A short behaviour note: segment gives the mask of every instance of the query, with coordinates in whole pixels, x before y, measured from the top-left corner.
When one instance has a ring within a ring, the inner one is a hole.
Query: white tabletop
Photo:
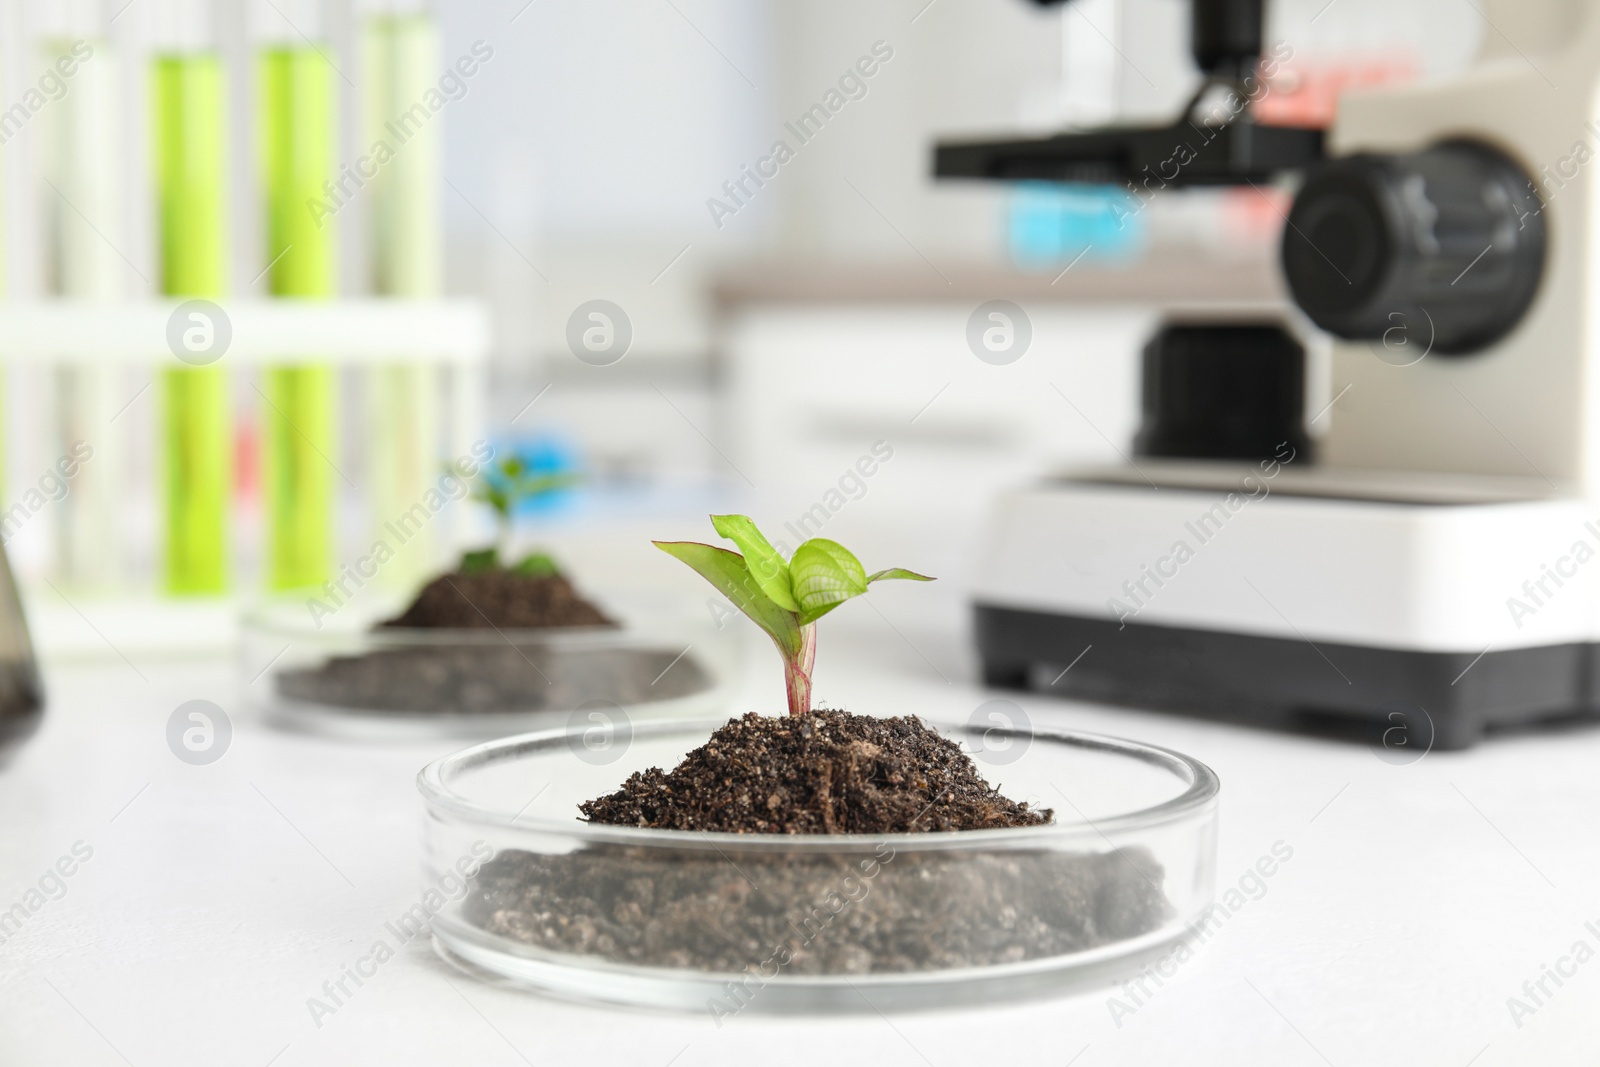
[[[120,662],[50,669],[48,721],[0,775],[0,910],[20,901],[61,858],[92,850],[11,936],[0,947],[0,1062],[9,1067],[366,1064],[798,1064],[1177,1064],[1491,1065],[1595,1063],[1600,1040],[1600,868],[1600,730],[1496,738],[1465,754],[1433,753],[1409,767],[1388,764],[1363,747],[1019,695],[1034,721],[1121,734],[1180,749],[1211,764],[1223,781],[1219,890],[1235,884],[1281,841],[1293,855],[1177,973],[1133,1011],[1113,1011],[1113,987],[1038,1002],[932,1014],[783,1019],[742,1015],[717,1028],[708,1016],[656,1014],[566,1003],[486,986],[444,965],[425,944],[413,942],[318,1027],[306,1003],[417,897],[420,805],[412,780],[419,766],[457,745],[364,746],[279,733],[252,721],[228,663]],[[855,709],[964,719],[984,698],[957,627],[935,629],[859,611],[824,635],[817,696]],[[226,756],[210,766],[188,766],[167,749],[166,721],[178,704],[201,697],[228,709],[236,729]],[[771,651],[752,645],[752,674],[738,707],[781,707]],[[1550,966],[1570,973],[1534,1002],[1522,988]],[[1513,1019],[1508,997],[1534,1009]]]

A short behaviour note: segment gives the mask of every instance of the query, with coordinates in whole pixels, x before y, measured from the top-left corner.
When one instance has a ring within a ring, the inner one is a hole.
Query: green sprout
[[[577,480],[572,474],[533,472],[520,457],[513,455],[500,460],[486,471],[474,484],[471,495],[472,499],[488,504],[495,512],[498,531],[496,542],[485,548],[464,553],[458,569],[464,573],[477,573],[501,568],[500,547],[510,542],[514,512],[521,503],[571,487]],[[528,577],[548,577],[559,573],[555,561],[546,553],[533,551],[509,569]]]
[[[873,582],[890,579],[931,581],[935,579],[900,568],[890,568],[868,575],[859,560],[846,548],[829,539],[813,538],[802,543],[787,561],[764,537],[750,518],[740,515],[712,515],[713,526],[719,535],[734,542],[743,554],[697,542],[652,542],[696,571],[769,635],[783,659],[789,714],[802,715],[811,711],[811,686],[816,644],[815,622],[846,601],[866,593]]]

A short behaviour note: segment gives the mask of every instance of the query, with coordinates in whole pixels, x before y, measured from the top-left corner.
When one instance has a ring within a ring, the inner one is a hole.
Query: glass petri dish
[[[1172,950],[1213,904],[1219,779],[1208,767],[1182,754],[1135,742],[1067,731],[930,723],[971,753],[1005,751],[1005,765],[979,768],[1010,797],[1055,810],[1055,823],[1040,827],[918,834],[790,836],[672,831],[589,824],[577,818],[577,803],[614,790],[634,770],[672,767],[723,721],[618,723],[608,732],[592,727],[551,730],[477,745],[427,765],[417,780],[426,808],[423,892],[417,909],[442,956],[472,974],[565,997],[708,1013],[718,1021],[733,1013],[904,1009],[1041,995],[1114,977]]]
[[[301,603],[267,602],[248,609],[243,620],[240,677],[253,706],[271,723],[286,728],[359,739],[390,740],[491,737],[621,718],[688,718],[726,709],[741,666],[735,635],[655,602],[617,604],[607,601],[601,605],[620,625],[613,627],[526,629],[380,628],[375,623],[396,613],[397,603],[353,610],[316,627]]]

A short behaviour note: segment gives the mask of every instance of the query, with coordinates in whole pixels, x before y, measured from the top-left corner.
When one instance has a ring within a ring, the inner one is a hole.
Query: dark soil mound
[[[1038,825],[1052,821],[1051,810],[1033,811],[990,788],[958,745],[910,717],[876,718],[835,710],[818,710],[804,716],[771,717],[750,713],[716,730],[707,744],[691,752],[670,775],[656,768],[632,775],[618,792],[579,805],[583,816],[591,822],[667,829],[777,834],[890,833],[964,830]]]
[[[429,582],[401,615],[382,624],[387,627],[454,628],[542,628],[616,625],[597,608],[579,595],[571,583],[561,575],[532,576],[498,568],[467,573],[459,571],[443,575]]]

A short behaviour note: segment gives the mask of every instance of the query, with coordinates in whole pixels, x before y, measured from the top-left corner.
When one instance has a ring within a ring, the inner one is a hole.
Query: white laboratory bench
[[[1180,749],[1210,764],[1223,780],[1219,889],[1233,886],[1281,841],[1293,857],[1137,1010],[1113,1012],[1111,986],[1035,1002],[924,1014],[783,1018],[659,1014],[569,1003],[493,987],[454,971],[421,942],[412,942],[318,1027],[306,1004],[417,897],[420,808],[413,775],[452,743],[373,747],[276,732],[251,719],[227,660],[183,663],[141,659],[49,668],[47,723],[0,774],[0,909],[8,908],[74,847],[93,853],[0,949],[0,1060],[6,1067],[437,1064],[743,1065],[894,1064],[970,1067],[979,1064],[1443,1065],[1592,1064],[1600,1045],[1600,884],[1600,729],[1496,738],[1465,754],[1431,754],[1409,767],[1382,762],[1368,748],[1029,696],[1017,697],[1036,722],[1120,734]],[[929,621],[909,598],[880,600],[898,631],[871,610],[840,611],[822,637],[817,696],[859,710],[964,719],[983,699],[955,616]],[[180,702],[209,698],[231,712],[235,730],[227,755],[209,767],[180,763],[165,744],[166,719]],[[755,643],[740,707],[778,708],[780,688],[771,652]],[[1506,1003],[1551,967],[1570,972],[1534,1012],[1514,1021]]]

